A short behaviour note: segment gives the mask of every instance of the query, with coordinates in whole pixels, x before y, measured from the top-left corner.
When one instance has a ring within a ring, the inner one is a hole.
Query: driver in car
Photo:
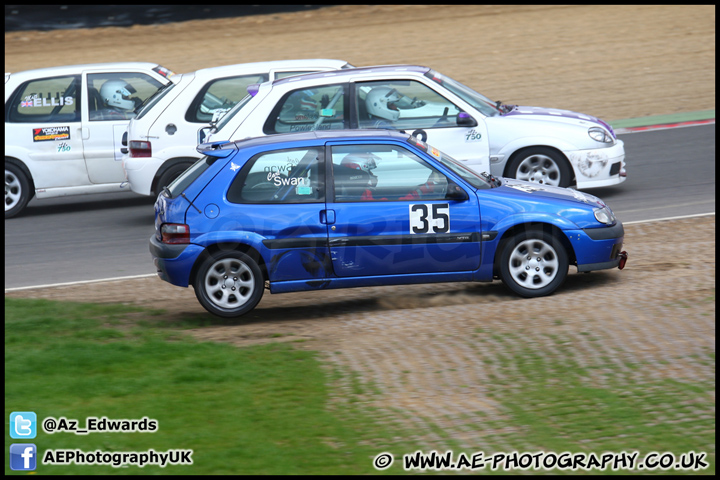
[[[397,89],[385,86],[373,88],[367,95],[365,100],[367,111],[371,121],[376,122],[371,126],[374,128],[394,128],[392,124],[400,118],[400,109],[417,108],[425,105],[425,102],[416,98],[411,99],[407,96],[400,93]]]
[[[353,153],[345,156],[341,162],[341,166],[365,172],[367,176],[361,176],[357,178],[364,183],[362,192],[360,196],[360,200],[365,201],[387,201],[387,198],[374,198],[373,192],[377,186],[378,180],[377,176],[371,171],[377,168],[376,158],[379,161],[380,157],[370,153],[361,154]],[[405,195],[399,198],[399,200],[417,200],[434,193],[441,193],[447,184],[447,180],[443,175],[436,171],[432,170],[426,182],[418,186],[410,191]]]
[[[126,82],[122,80],[109,80],[102,85],[99,92],[104,104],[104,109],[100,112],[103,120],[120,119],[132,119],[135,115],[134,110],[143,102],[137,97],[131,98],[131,95],[137,91]]]

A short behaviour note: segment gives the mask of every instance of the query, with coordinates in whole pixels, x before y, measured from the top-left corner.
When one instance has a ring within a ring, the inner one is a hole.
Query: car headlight
[[[594,209],[594,215],[597,221],[603,224],[607,224],[611,225],[615,223],[616,219],[613,213],[608,206],[604,206],[606,207],[598,208]]]
[[[609,143],[611,144],[615,142],[615,140],[611,134],[606,130],[600,127],[592,127],[588,129],[588,135],[594,140],[601,143]]]

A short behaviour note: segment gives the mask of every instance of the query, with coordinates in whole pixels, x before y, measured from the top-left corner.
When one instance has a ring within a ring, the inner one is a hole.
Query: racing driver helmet
[[[377,167],[376,160],[381,158],[371,153],[350,153],[343,158],[340,165],[345,167],[363,171],[369,174],[369,179],[368,186],[374,188],[377,184],[378,180],[376,175],[371,171]]]
[[[382,119],[393,121],[397,121],[400,117],[400,113],[395,103],[402,98],[394,88],[386,87],[375,87],[366,95],[366,106],[369,114]]]
[[[118,108],[124,110],[133,111],[137,105],[130,99],[130,95],[136,90],[124,81],[120,80],[111,80],[104,83],[100,89],[100,95],[107,106]]]

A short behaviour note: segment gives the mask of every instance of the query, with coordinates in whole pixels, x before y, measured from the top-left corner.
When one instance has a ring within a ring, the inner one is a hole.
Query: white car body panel
[[[428,87],[474,119],[478,125],[471,127],[454,125],[416,129],[404,129],[407,133],[418,134],[424,140],[480,173],[487,172],[497,176],[506,176],[506,167],[515,152],[528,147],[550,147],[563,155],[572,169],[577,189],[592,188],[617,184],[625,181],[624,143],[614,137],[613,144],[603,144],[591,138],[588,133],[589,127],[599,127],[614,136],[609,125],[592,116],[564,110],[533,107],[516,107],[501,115],[487,116],[448,89],[424,75],[419,67],[382,66],[362,68],[337,72],[326,75],[303,75],[292,80],[263,84],[253,99],[238,112],[231,111],[225,122],[219,121],[218,130],[208,134],[205,142],[235,141],[250,137],[268,135],[263,130],[266,121],[278,102],[291,91],[337,84],[377,81],[413,81]],[[437,105],[427,104],[418,108],[415,112],[426,111],[437,116]],[[407,112],[400,109],[399,126]],[[613,164],[616,172],[610,175]]]
[[[329,59],[303,59],[250,63],[208,68],[174,77],[175,87],[149,108],[147,112],[141,111],[137,118],[130,121],[127,128],[128,146],[130,141],[146,141],[151,143],[151,157],[133,157],[131,151],[122,156],[122,164],[131,189],[138,194],[151,195],[154,189],[160,189],[155,184],[166,169],[177,163],[191,164],[202,156],[197,151],[197,131],[210,122],[189,121],[186,116],[210,81],[211,82],[232,77],[259,75],[266,75],[273,80],[294,72],[317,72],[338,70],[347,65],[346,61]],[[247,94],[244,89],[241,98]]]
[[[38,198],[123,191],[128,191],[118,152],[119,141],[129,121],[124,119],[90,121],[88,105],[87,78],[88,74],[137,74],[144,75],[161,85],[171,82],[168,77],[157,72],[157,68],[171,75],[173,74],[154,63],[136,62],[120,62],[116,63],[75,65],[48,68],[5,74],[6,120],[9,100],[18,87],[29,81],[77,74],[81,78],[80,111],[80,121],[69,121],[47,122],[41,121],[5,122],[5,158],[24,166],[30,174],[35,194]],[[50,141],[38,141],[33,129],[61,129],[69,138],[50,139]],[[59,97],[47,97],[55,103]],[[48,92],[47,95],[56,94],[61,92]]]

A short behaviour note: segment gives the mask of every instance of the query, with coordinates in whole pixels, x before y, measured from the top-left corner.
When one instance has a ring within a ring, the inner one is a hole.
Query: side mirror
[[[208,134],[209,134],[212,127],[208,126],[207,127],[203,127],[198,130],[197,137],[197,144],[199,145],[203,143]]]
[[[477,121],[473,118],[466,112],[460,112],[457,117],[456,122],[458,126],[465,127],[474,127],[478,125]]]
[[[451,200],[460,201],[464,201],[469,199],[468,195],[465,190],[455,183],[451,181],[452,182],[448,182],[448,186],[446,194],[446,199]]]

